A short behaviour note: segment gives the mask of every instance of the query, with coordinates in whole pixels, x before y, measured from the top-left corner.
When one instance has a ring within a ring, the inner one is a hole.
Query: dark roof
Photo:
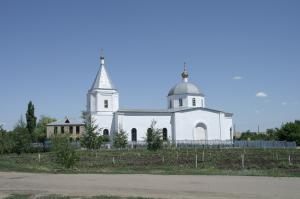
[[[65,119],[56,121],[54,122],[49,123],[45,126],[59,126],[66,125],[64,126],[71,125],[84,125],[84,124],[81,120],[71,119],[66,117]]]

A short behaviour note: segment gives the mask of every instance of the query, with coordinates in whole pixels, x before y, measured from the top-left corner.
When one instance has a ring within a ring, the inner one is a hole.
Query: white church
[[[233,122],[232,118],[233,114],[217,110],[206,108],[205,103],[205,96],[196,85],[189,82],[189,75],[185,68],[181,75],[183,79],[168,91],[167,102],[168,105],[166,109],[127,109],[119,108],[119,95],[118,91],[112,82],[105,65],[104,57],[100,56],[100,67],[92,86],[87,94],[87,110],[91,115],[96,124],[97,124],[101,134],[112,136],[121,129],[125,131],[128,135],[128,141],[137,142],[145,140],[147,131],[153,121],[156,121],[156,128],[162,129],[163,135],[163,139],[175,143],[185,141],[222,140],[232,140],[233,134]]]

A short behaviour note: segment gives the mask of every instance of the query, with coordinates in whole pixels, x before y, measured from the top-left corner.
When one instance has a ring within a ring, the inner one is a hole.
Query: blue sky
[[[283,122],[300,119],[300,24],[300,1],[263,1],[213,1],[129,1],[27,1],[1,0],[0,6],[0,121],[6,129],[11,129],[17,121],[26,111],[28,101],[32,99],[36,108],[36,116],[45,115],[57,118],[62,118],[67,115],[73,117],[79,117],[81,111],[85,109],[87,91],[91,85],[98,69],[100,48],[104,49],[107,67],[113,81],[120,93],[120,106],[124,108],[163,108],[167,106],[166,97],[169,89],[176,83],[181,81],[180,74],[183,69],[183,62],[187,62],[190,75],[190,81],[198,85],[206,96],[206,102],[208,107],[234,113],[234,122],[238,131],[255,130],[259,124],[262,130],[280,126]]]

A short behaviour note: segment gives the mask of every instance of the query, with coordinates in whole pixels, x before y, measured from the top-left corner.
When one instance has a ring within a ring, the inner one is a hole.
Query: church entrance
[[[205,124],[203,123],[199,123],[195,126],[194,133],[194,140],[207,140],[207,128]]]

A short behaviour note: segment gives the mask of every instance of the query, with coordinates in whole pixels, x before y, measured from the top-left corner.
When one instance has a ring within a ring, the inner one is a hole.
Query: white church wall
[[[194,140],[194,134],[197,123],[203,123],[206,125],[207,129],[207,140],[219,140],[225,138],[230,137],[230,133],[229,135],[226,135],[230,132],[224,130],[225,127],[220,126],[220,120],[219,113],[208,111],[199,110],[195,110],[193,111],[179,112],[175,113],[176,133],[176,140]],[[220,134],[222,133],[225,134],[225,135]],[[222,128],[221,130],[219,129]]]
[[[223,120],[223,125],[224,133],[222,133],[222,140],[232,140],[233,138],[233,119],[230,117],[225,117],[224,115]]]
[[[155,127],[160,129],[167,128],[168,138],[170,140],[172,140],[171,121],[171,116],[169,115],[160,115],[159,113],[156,115],[145,113],[141,113],[143,114],[138,114],[132,115],[134,114],[126,115],[118,115],[118,119],[119,127],[120,127],[124,130],[125,130],[128,136],[128,141],[131,141],[131,130],[136,127],[137,133],[137,141],[144,141],[146,137],[147,130],[150,126],[153,120],[157,122]]]
[[[118,94],[114,92],[97,92],[96,96],[96,111],[111,112],[118,110]],[[105,109],[104,102],[106,99],[108,102],[108,107],[106,108]]]
[[[205,104],[204,97],[200,96],[187,96],[188,107],[205,107]],[[197,106],[193,106],[193,100],[195,97],[196,105]]]
[[[108,129],[109,130],[109,134],[112,135],[111,132],[113,129],[113,123],[112,125],[113,119],[113,114],[109,112],[103,112],[101,113],[92,113],[92,118],[95,122],[95,125],[99,126],[98,127],[98,132],[102,135],[104,129]]]

